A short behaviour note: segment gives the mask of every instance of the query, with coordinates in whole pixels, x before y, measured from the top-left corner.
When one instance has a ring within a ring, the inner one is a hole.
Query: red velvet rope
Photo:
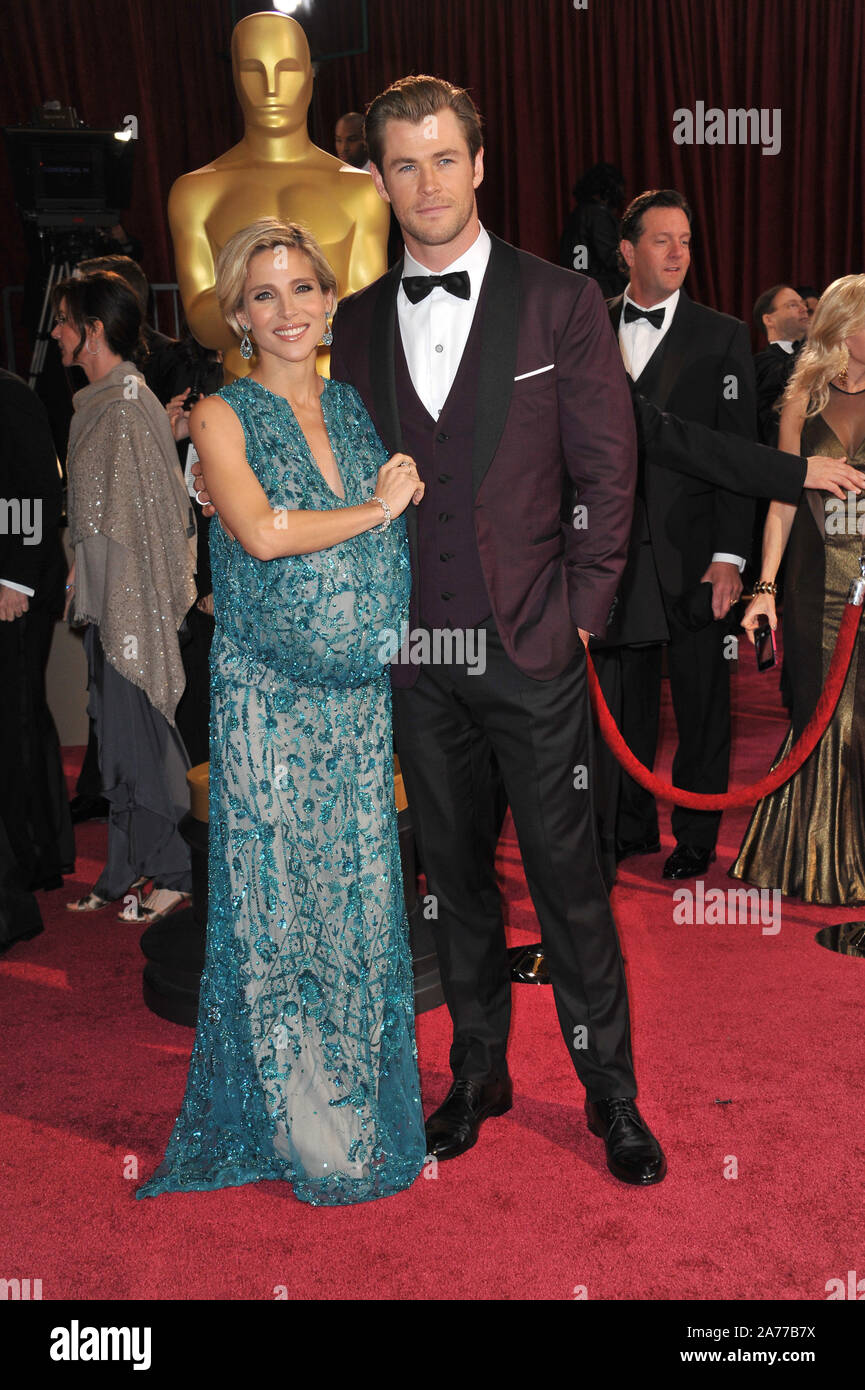
[[[703,810],[718,810],[752,804],[780,786],[798,770],[813,750],[828,726],[846,678],[863,610],[862,606],[848,603],[844,609],[826,682],[808,725],[782,761],[761,780],[745,787],[719,794],[706,794],[686,791],[660,779],[639,762],[627,746],[608,709],[591,659],[587,651],[587,669],[591,699],[602,735],[621,765],[637,783],[655,795],[685,807]]]

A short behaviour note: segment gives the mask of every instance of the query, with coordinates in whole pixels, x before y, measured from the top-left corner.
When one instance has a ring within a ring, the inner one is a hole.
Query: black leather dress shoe
[[[672,879],[682,879],[699,876],[705,872],[716,857],[715,851],[704,847],[679,844],[664,864],[662,877]]]
[[[660,852],[661,847],[659,839],[645,839],[645,840],[625,842],[616,842],[616,858],[618,863],[630,857],[656,853]]]
[[[79,824],[91,820],[107,820],[110,808],[107,800],[99,796],[83,795],[76,795],[70,802],[71,817],[73,824]]]
[[[643,1120],[633,1098],[607,1098],[594,1102],[586,1101],[585,1109],[590,1132],[605,1140],[608,1170],[620,1181],[634,1185],[653,1185],[663,1180],[667,1169],[666,1160],[660,1145]]]
[[[41,878],[34,879],[29,885],[29,891],[51,891],[63,888],[64,884],[62,874],[58,873]]]
[[[504,1114],[512,1108],[512,1085],[510,1077],[488,1083],[457,1079],[453,1084],[444,1102],[426,1121],[427,1153],[441,1160],[457,1157],[472,1147],[477,1141],[480,1125],[486,1118]]]

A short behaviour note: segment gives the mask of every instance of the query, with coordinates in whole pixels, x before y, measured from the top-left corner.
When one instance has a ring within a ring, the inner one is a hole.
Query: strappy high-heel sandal
[[[102,910],[116,900],[103,898],[92,890],[74,902],[67,902],[66,906],[68,910],[75,912],[92,912]],[[137,902],[141,903],[142,891],[150,880],[145,875],[135,880],[130,886],[128,893],[135,893]]]
[[[146,925],[159,921],[168,915],[191,901],[190,895],[176,890],[154,888],[143,902],[139,899],[135,904],[129,904],[118,916],[118,920],[128,923]]]
[[[75,901],[66,903],[67,910],[74,912],[92,912],[100,910],[110,905],[112,900],[103,898],[92,891]]]

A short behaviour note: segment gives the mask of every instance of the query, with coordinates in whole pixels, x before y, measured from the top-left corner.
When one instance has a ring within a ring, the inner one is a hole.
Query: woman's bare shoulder
[[[218,395],[211,395],[200,400],[193,408],[189,416],[190,433],[193,439],[203,431],[205,438],[208,432],[218,431],[229,437],[243,438],[243,431],[240,419],[229,403]]]

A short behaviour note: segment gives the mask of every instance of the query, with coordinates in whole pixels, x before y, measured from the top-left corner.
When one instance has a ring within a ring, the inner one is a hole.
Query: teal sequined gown
[[[404,520],[381,532],[369,532],[320,552],[263,562],[250,556],[214,522],[210,533],[216,627],[211,659],[212,703],[210,740],[209,921],[198,1021],[184,1100],[161,1166],[135,1195],[211,1189],[269,1179],[287,1179],[299,1199],[315,1204],[344,1204],[385,1196],[408,1186],[422,1169],[425,1150],[414,1037],[413,984],[394,806],[390,693],[384,631],[398,631],[407,608],[410,574]],[[344,502],[326,485],[287,401],[246,377],[219,392],[243,423],[248,460],[275,509],[325,509],[358,504],[372,497],[377,471],[387,454],[354,387],[326,382],[321,407],[345,492]]]

